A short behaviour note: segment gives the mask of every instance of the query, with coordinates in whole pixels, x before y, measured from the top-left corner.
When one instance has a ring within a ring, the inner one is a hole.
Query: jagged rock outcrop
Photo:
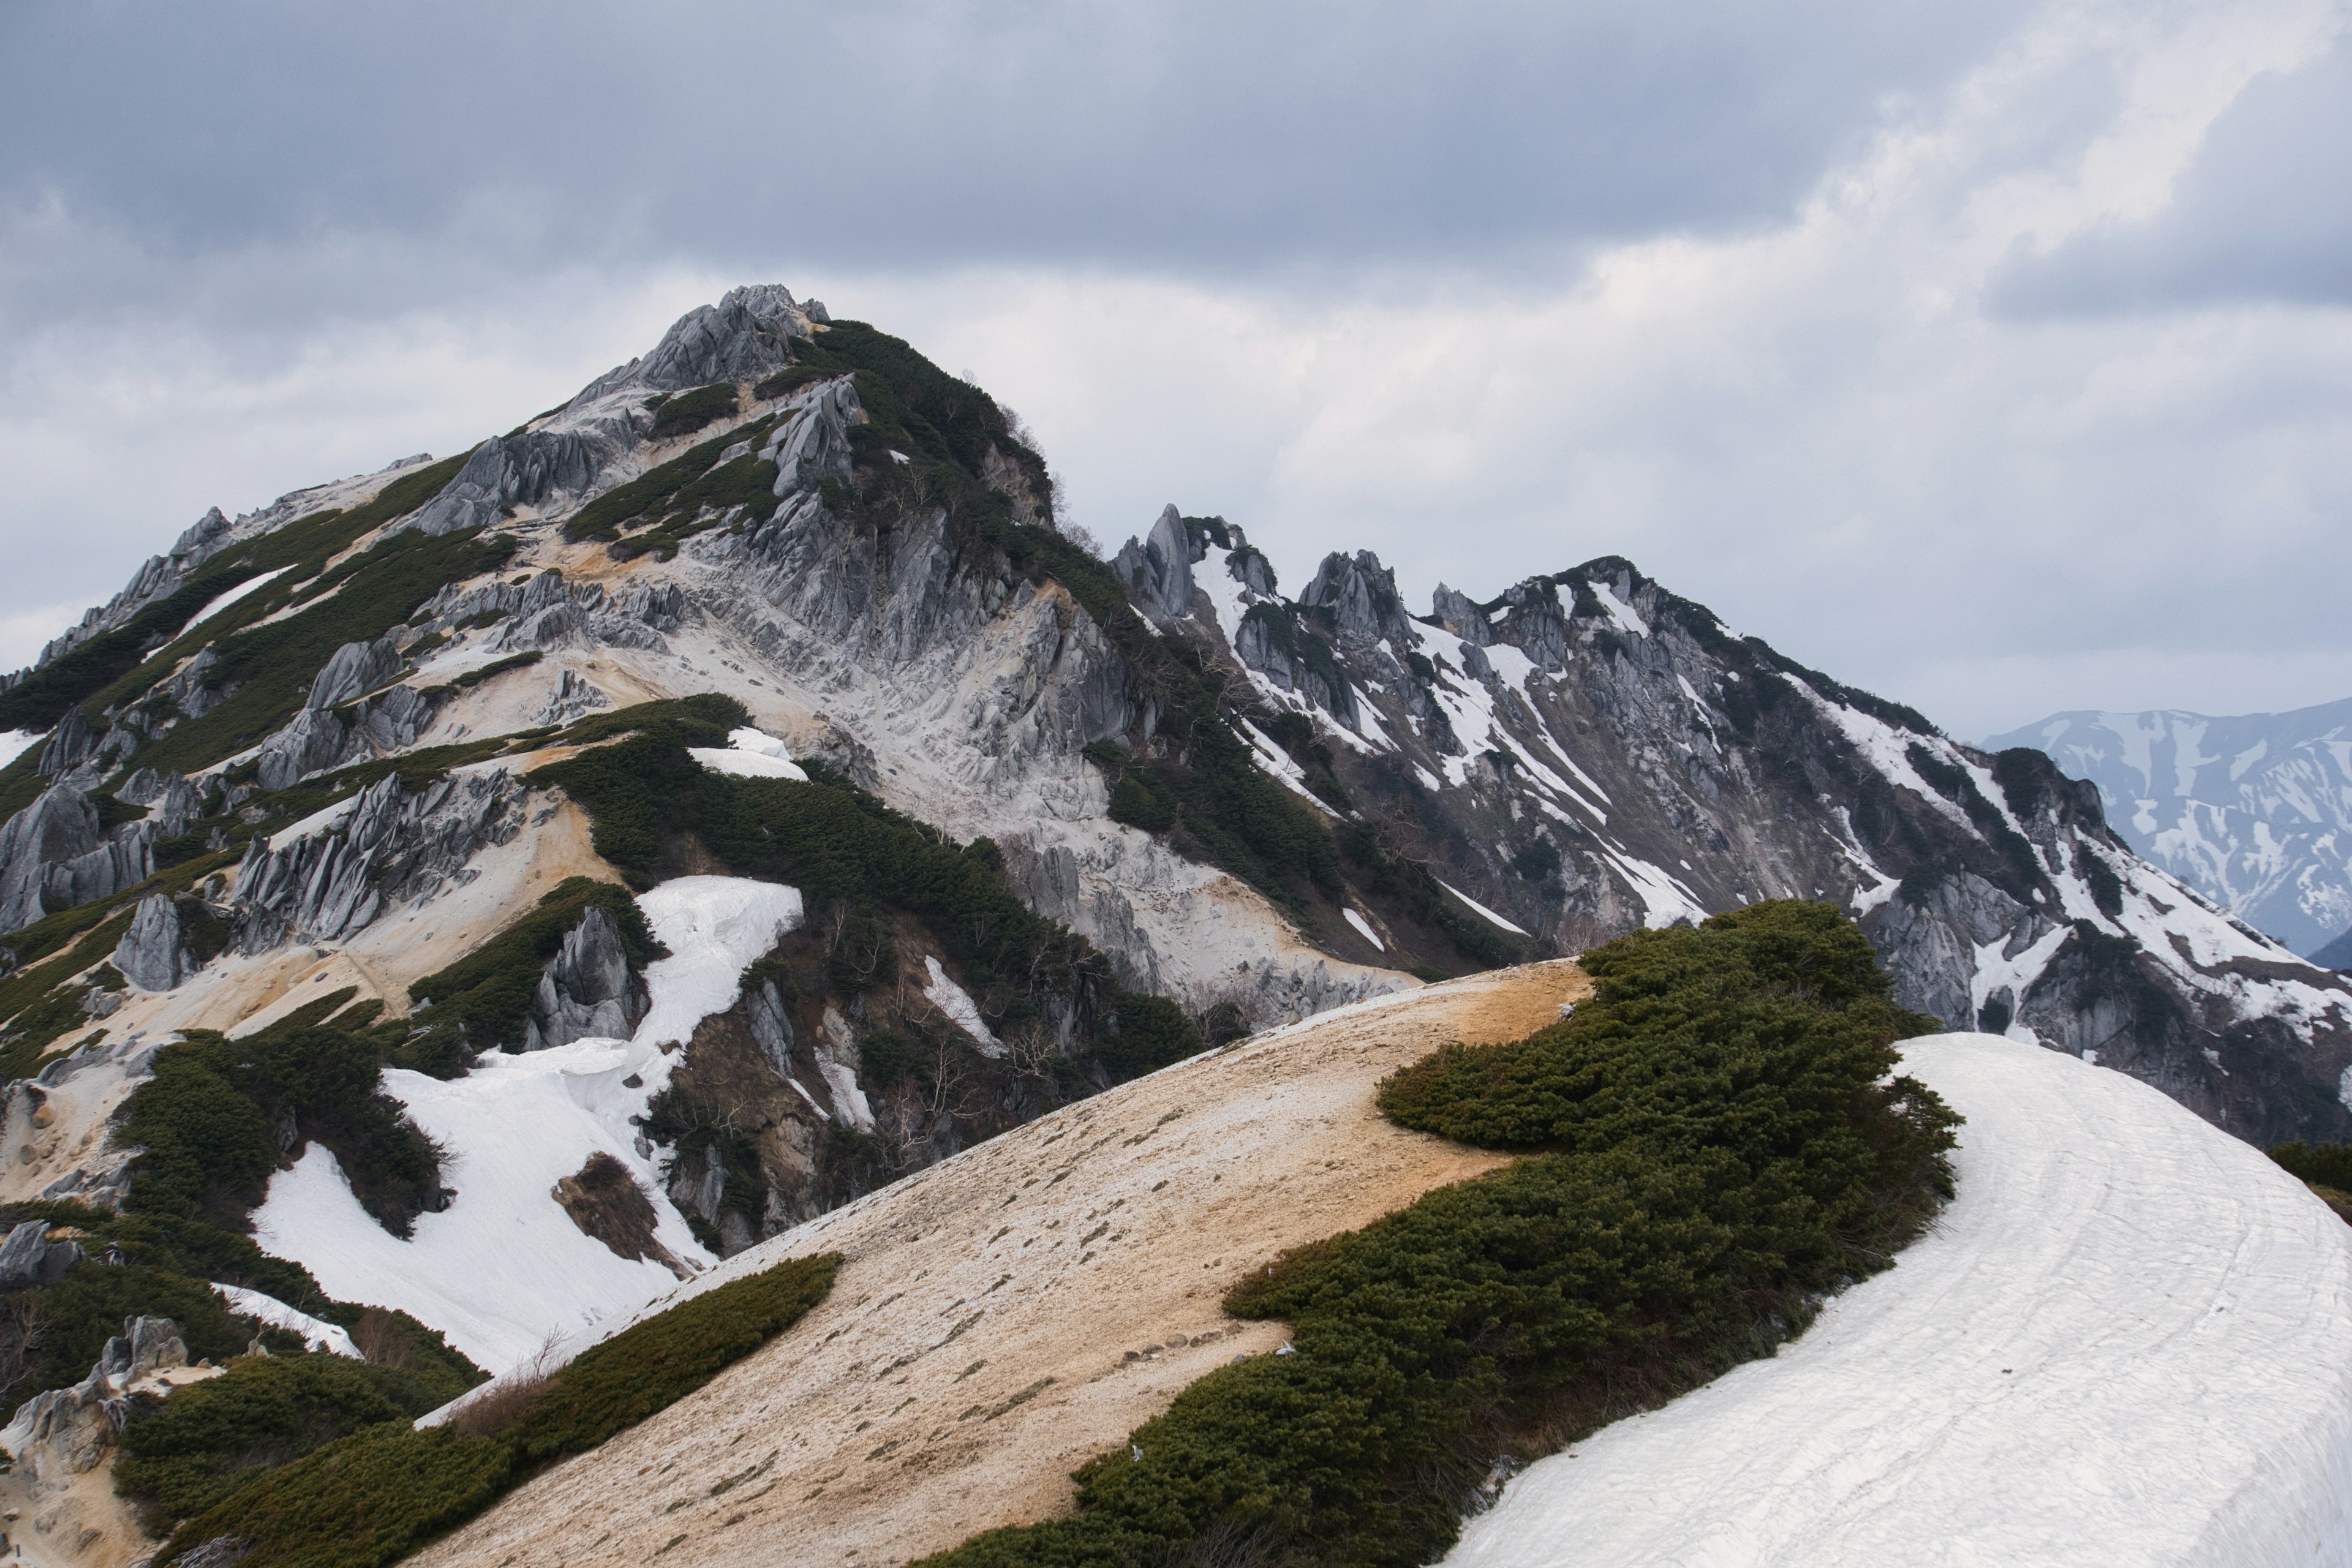
[[[1326,612],[1335,626],[1341,648],[1360,653],[1384,640],[1401,651],[1412,638],[1412,622],[1395,585],[1394,574],[1370,552],[1358,552],[1352,558],[1335,552],[1327,556],[1298,601],[1305,608]]]
[[[113,955],[113,963],[136,988],[150,992],[169,991],[194,973],[184,947],[177,909],[171,898],[152,893],[141,900],[131,923],[120,941]]]
[[[618,926],[604,909],[591,906],[545,967],[534,996],[532,1016],[526,1021],[523,1050],[531,1051],[563,1045],[583,1037],[629,1038],[644,1016],[648,1000],[642,981],[631,968]]]
[[[434,625],[452,627],[490,620],[503,621],[491,635],[489,647],[499,653],[600,646],[654,650],[666,647],[665,637],[678,630],[690,610],[687,596],[675,584],[640,583],[614,591],[596,584],[569,584],[560,571],[549,568],[520,584],[494,580],[447,587],[419,614]]]
[[[311,680],[305,706],[312,710],[334,707],[371,692],[393,679],[403,665],[397,640],[388,636],[370,640],[345,644],[337,650]]]
[[[604,692],[575,670],[565,668],[560,673],[556,686],[538,715],[538,722],[544,725],[568,724],[590,711],[608,707],[611,700]]]
[[[141,1316],[124,1320],[124,1332],[109,1341],[98,1363],[80,1384],[42,1394],[22,1404],[6,1427],[0,1430],[0,1447],[37,1485],[55,1486],[96,1468],[103,1459],[128,1411],[123,1403],[129,1394],[156,1375],[187,1364],[187,1350],[178,1324],[168,1318]]]
[[[811,323],[827,320],[817,301],[797,304],[788,289],[775,284],[732,289],[716,306],[697,307],[673,324],[652,352],[592,382],[567,406],[581,409],[625,386],[676,392],[723,380],[756,380],[782,367],[789,358],[789,339],[810,336]]]
[[[1112,563],[1113,568],[1139,606],[1163,618],[1180,617],[1192,612],[1194,586],[1191,567],[1198,557],[1195,544],[1175,506],[1169,504],[1142,541],[1131,537]]]
[[[127,823],[102,834],[98,813],[82,792],[68,782],[52,786],[0,828],[0,930],[15,930],[42,918],[45,898],[58,909],[69,908],[135,885],[153,870],[152,842],[154,824]]]
[[[1441,582],[1433,593],[1433,616],[1445,630],[1465,642],[1483,648],[1495,641],[1493,628],[1485,613],[1473,600]]]
[[[275,847],[267,837],[256,837],[238,869],[231,895],[237,947],[247,952],[265,951],[290,940],[334,942],[359,931],[390,905],[426,896],[446,882],[471,879],[467,863],[486,847],[509,841],[523,826],[523,792],[503,770],[463,772],[436,781],[412,796],[396,775],[388,775],[362,790],[338,821]]]
[[[520,432],[484,442],[440,493],[416,513],[410,525],[434,535],[496,525],[520,506],[537,506],[558,495],[584,496],[627,443],[610,428],[592,426]]]
[[[0,1291],[10,1291],[55,1283],[84,1253],[79,1243],[69,1238],[48,1240],[48,1222],[33,1218],[16,1225],[0,1244]]]
[[[42,777],[52,779],[77,767],[97,750],[100,738],[79,709],[70,709],[51,731],[43,746],[37,766]]]
[[[307,707],[265,742],[256,756],[256,781],[265,792],[286,788],[308,777],[411,748],[432,724],[436,709],[435,698],[415,687],[395,686],[339,710]]]
[[[848,427],[866,419],[852,380],[845,377],[823,384],[794,400],[799,405],[763,441],[759,456],[779,467],[772,492],[781,499],[814,488],[825,479],[847,480],[853,468]]]
[[[1952,743],[1919,717],[1724,633],[1713,616],[1612,557],[1517,584],[1486,605],[1441,588],[1429,623],[1408,616],[1377,558],[1333,554],[1295,606],[1263,595],[1225,595],[1186,624],[1240,664],[1267,710],[1309,716],[1330,740],[1328,763],[1353,802],[1449,885],[1569,952],[1633,925],[1696,917],[1764,897],[1829,897],[1860,918],[1909,1005],[1958,1027],[2009,1029],[2144,1078],[2232,1131],[2260,1141],[2352,1134],[2338,1081],[2352,1064],[2352,989],[2198,905],[2132,857],[2101,818],[2094,792],[2059,777],[2036,752],[1981,753]],[[1210,542],[1195,574],[1231,573],[1238,552]]]

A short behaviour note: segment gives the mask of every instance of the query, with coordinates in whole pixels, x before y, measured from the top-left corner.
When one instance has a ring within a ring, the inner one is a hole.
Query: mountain
[[[371,1344],[377,1408],[415,1413],[780,1236],[1106,1089],[1272,1026],[1765,900],[1824,900],[1860,921],[1906,1007],[2130,1074],[2248,1142],[2352,1138],[2352,985],[2216,910],[2111,829],[2097,795],[2033,749],[1960,746],[1914,712],[1791,661],[1612,555],[1474,597],[1446,586],[1416,616],[1370,553],[1331,554],[1294,597],[1236,524],[1170,508],[1106,563],[1057,527],[1046,463],[990,398],[888,334],[764,285],[688,312],[646,354],[470,452],[312,487],[236,520],[212,510],[0,688],[0,726],[30,739],[0,774],[0,1207],[13,1222],[0,1272],[46,1293],[41,1333],[0,1314],[0,1391],[84,1473],[111,1440],[106,1403],[170,1358],[222,1363],[251,1342]],[[28,1459],[11,1507],[65,1508]],[[187,1479],[148,1500],[168,1521],[207,1500]]]
[[[2067,774],[2094,783],[2117,835],[2139,854],[2211,901],[2288,947],[2330,968],[2352,964],[2352,700],[2274,714],[2216,717],[2175,710],[2059,713],[1986,742],[1990,747],[2029,746],[2048,753]]]

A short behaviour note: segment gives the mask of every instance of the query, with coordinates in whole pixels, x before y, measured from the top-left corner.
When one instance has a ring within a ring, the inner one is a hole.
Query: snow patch
[[[308,1348],[358,1359],[364,1359],[344,1328],[306,1314],[268,1295],[250,1289],[215,1282],[211,1288],[224,1299],[233,1314],[255,1318],[267,1325],[302,1334]]]
[[[694,760],[710,771],[740,777],[787,779],[795,782],[808,782],[805,772],[791,761],[783,742],[755,728],[744,727],[730,731],[728,748],[689,747],[688,752]]]
[[[628,1311],[677,1282],[669,1269],[651,1260],[626,1261],[580,1231],[552,1195],[554,1185],[601,1151],[623,1163],[648,1194],[657,1216],[656,1240],[688,1265],[707,1258],[663,1187],[652,1144],[641,1143],[635,1120],[668,1081],[674,1051],[704,1018],[734,1004],[743,970],[802,919],[802,898],[793,887],[728,877],[682,877],[637,898],[654,934],[672,953],[646,968],[650,1009],[631,1040],[589,1037],[527,1055],[488,1052],[468,1076],[450,1081],[388,1068],[383,1085],[424,1131],[450,1152],[442,1179],[457,1193],[447,1210],[418,1215],[410,1240],[394,1238],[362,1209],[334,1156],[319,1144],[274,1179],[253,1223],[265,1250],[305,1264],[334,1297],[398,1308],[443,1331],[460,1350],[495,1373],[529,1360],[551,1336]]]
[[[0,767],[14,761],[26,751],[44,739],[47,732],[24,730],[0,731]]]
[[[295,564],[289,564],[248,580],[217,595],[203,606],[182,626],[181,633],[198,626],[229,605],[244,599],[295,569]]]
[[[988,1027],[974,1000],[948,975],[937,958],[927,954],[925,961],[930,983],[923,988],[922,994],[977,1042],[985,1057],[1003,1058],[1007,1049]]]
[[[1632,605],[1618,597],[1608,584],[1595,579],[1589,584],[1603,608],[1622,629],[1638,637],[1645,638],[1650,636],[1650,626]]]
[[[1386,945],[1363,915],[1353,908],[1342,906],[1341,913],[1347,921],[1379,951],[1385,952]]]
[[[1497,927],[1524,937],[1531,934],[1506,918],[1480,903],[1443,879],[1437,879],[1440,886],[1475,913]]]
[[[1448,1563],[1478,1568],[1664,1568],[1667,1564],[1976,1563],[2277,1564],[2345,1561],[2352,1534],[2352,1230],[2270,1161],[2138,1081],[2033,1046],[1964,1033],[1907,1042],[1904,1066],[1961,1112],[1955,1202],[1895,1268],[1833,1299],[1801,1340],[1654,1412],[1619,1422],[1517,1477],[1492,1510],[1468,1522]]]

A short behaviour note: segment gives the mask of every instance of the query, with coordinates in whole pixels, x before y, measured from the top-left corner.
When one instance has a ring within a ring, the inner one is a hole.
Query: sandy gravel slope
[[[847,1259],[832,1298],[807,1320],[695,1396],[530,1484],[416,1562],[512,1568],[557,1563],[892,1564],[953,1544],[979,1529],[1052,1516],[1069,1506],[1068,1471],[1161,1409],[1186,1384],[1225,1359],[1278,1346],[1280,1326],[1229,1323],[1217,1305],[1229,1282],[1282,1248],[1360,1225],[1437,1185],[1494,1167],[1500,1158],[1393,1127],[1371,1107],[1378,1079],[1444,1042],[1520,1038],[1590,987],[1573,963],[1560,962],[1490,973],[1344,1007],[1070,1107],[741,1255],[722,1276],[795,1255],[837,1249]]]
[[[1446,1560],[1459,1568],[1832,1567],[1835,1565],[2268,1565],[2352,1563],[2352,1229],[2259,1152],[2217,1131],[2146,1084],[2035,1047],[1973,1034],[1911,1041],[1906,1065],[1969,1119],[1958,1158],[1958,1194],[1934,1233],[1904,1253],[1898,1267],[1831,1302],[1812,1330],[1772,1361],[1749,1364],[1658,1412],[1617,1424],[1521,1475]]]

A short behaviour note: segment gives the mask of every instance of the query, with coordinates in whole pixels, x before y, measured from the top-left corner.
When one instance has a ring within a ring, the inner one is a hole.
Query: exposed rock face
[[[398,646],[393,637],[385,637],[368,641],[349,643],[339,648],[311,681],[305,706],[311,710],[334,707],[371,692],[393,679],[402,666]]]
[[[1131,537],[1113,562],[1113,569],[1126,584],[1138,605],[1163,618],[1180,617],[1192,612],[1194,585],[1191,568],[1196,558],[1195,544],[1173,504],[1166,506],[1147,537],[1139,542]]]
[[[252,840],[232,891],[238,946],[247,952],[265,951],[289,940],[336,942],[360,930],[391,903],[423,896],[446,882],[471,879],[467,865],[484,847],[506,842],[522,828],[524,794],[502,770],[459,773],[433,783],[418,795],[409,795],[391,774],[362,789],[340,821],[275,847],[265,836]]]
[[[557,684],[538,716],[539,722],[545,725],[569,724],[589,711],[608,707],[611,700],[601,689],[577,672],[567,668],[561,672]]]
[[[674,323],[651,353],[599,378],[576,396],[570,406],[578,410],[623,387],[640,386],[649,390],[679,391],[723,380],[753,380],[772,373],[787,363],[789,338],[810,336],[810,322],[826,320],[815,300],[800,307],[787,289],[778,285],[757,285],[732,289],[715,306],[698,307]]]
[[[112,963],[136,988],[150,992],[171,991],[195,969],[183,947],[180,923],[174,901],[162,895],[152,894],[141,900],[131,924],[117,945]]]
[[[656,1239],[657,1218],[650,1200],[621,1162],[602,1151],[592,1155],[578,1173],[559,1180],[551,1194],[583,1232],[627,1261],[653,1260],[669,1268],[681,1279],[690,1278],[692,1271]]]
[[[406,750],[431,726],[436,708],[434,699],[416,688],[397,685],[343,709],[305,707],[283,728],[265,741],[256,758],[256,781],[265,792],[286,788],[307,777]]]
[[[814,488],[824,479],[847,479],[852,467],[847,427],[866,418],[853,383],[846,377],[826,383],[794,400],[800,406],[768,436],[759,455],[779,467],[772,492],[780,498]]]
[[[1307,608],[1324,611],[1336,628],[1340,647],[1359,654],[1385,640],[1400,649],[1412,640],[1412,624],[1396,588],[1394,575],[1370,552],[1360,552],[1352,558],[1335,553],[1328,555],[1298,602]]]
[[[619,929],[609,913],[600,907],[590,907],[545,968],[536,992],[533,1016],[526,1022],[524,1050],[540,1050],[591,1037],[625,1039],[631,1036],[648,1005],[644,985],[630,967]]]
[[[79,1243],[69,1239],[51,1241],[47,1238],[47,1221],[26,1220],[14,1226],[0,1246],[0,1292],[55,1283],[83,1254]]]
[[[640,583],[613,593],[598,584],[569,584],[560,571],[550,569],[520,584],[498,581],[446,588],[421,613],[436,621],[452,626],[482,618],[502,619],[491,640],[492,650],[504,653],[597,645],[656,651],[665,647],[665,635],[677,632],[690,611],[687,597],[675,584]]]
[[[125,823],[101,837],[98,815],[82,792],[68,782],[53,786],[0,828],[0,929],[13,930],[42,919],[44,895],[58,908],[64,909],[111,894],[142,880],[152,871],[152,823]]]
[[[37,1395],[19,1406],[9,1425],[0,1431],[0,1445],[37,1485],[59,1484],[95,1468],[103,1459],[120,1423],[118,1412],[125,1394],[159,1373],[187,1364],[186,1347],[178,1324],[164,1317],[126,1318],[123,1334],[110,1340],[99,1363],[81,1384]]]
[[[625,443],[608,428],[577,427],[525,432],[484,442],[444,490],[416,514],[412,525],[434,535],[499,524],[515,507],[539,505],[558,495],[581,496],[593,486]]]

